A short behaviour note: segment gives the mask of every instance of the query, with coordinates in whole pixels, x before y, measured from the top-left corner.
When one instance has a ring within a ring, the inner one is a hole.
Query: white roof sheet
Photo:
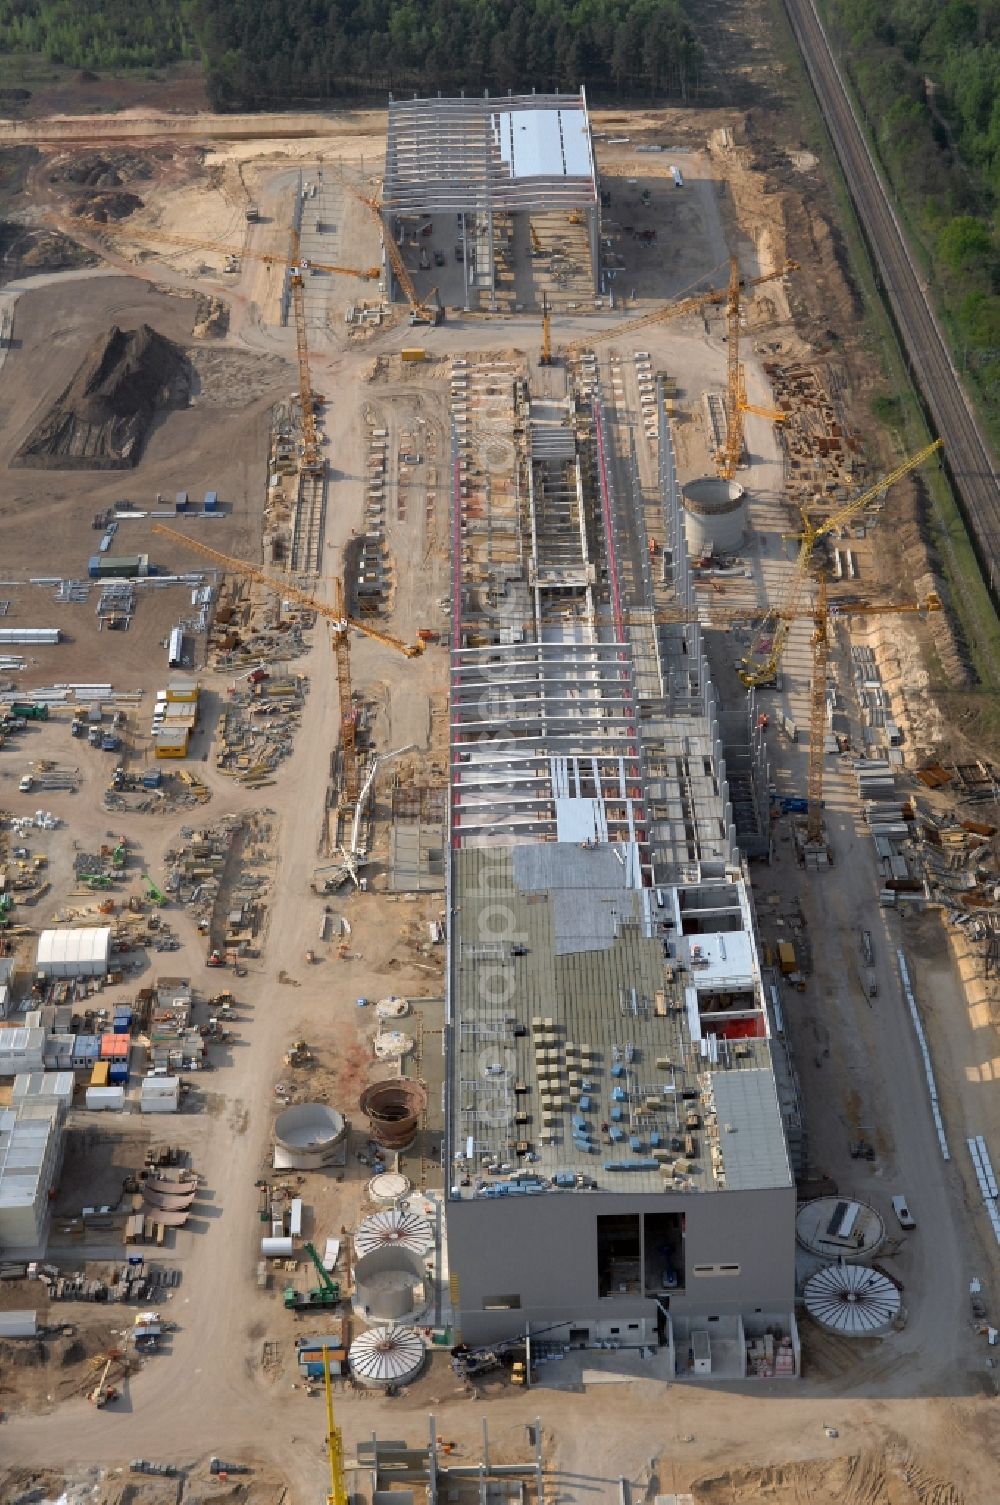
[[[111,927],[93,927],[43,931],[38,939],[37,966],[72,963],[107,962],[110,954]]]
[[[593,171],[587,116],[582,109],[527,109],[514,112],[506,111],[495,113],[490,120],[503,163],[514,180],[542,177],[592,177]]]

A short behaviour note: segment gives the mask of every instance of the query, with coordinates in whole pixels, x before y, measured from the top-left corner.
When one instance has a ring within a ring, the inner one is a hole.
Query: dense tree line
[[[942,298],[960,360],[984,399],[994,434],[1000,433],[1000,241],[997,216],[1000,203],[1000,0],[825,0],[825,7],[888,175],[922,244]]]
[[[211,94],[218,107],[257,105],[274,99],[317,98],[391,91],[446,92],[469,90],[573,89],[582,82],[601,89],[683,97],[694,77],[699,52],[678,0],[329,0],[196,0]]]
[[[54,62],[92,69],[164,65],[201,51],[213,105],[226,110],[404,91],[435,92],[574,89],[582,82],[601,92],[684,99],[698,74],[699,51],[679,0],[0,0],[0,52],[40,54]]]
[[[164,66],[198,53],[194,35],[180,0],[0,0],[0,54],[39,54],[51,62],[81,69],[117,69]]]

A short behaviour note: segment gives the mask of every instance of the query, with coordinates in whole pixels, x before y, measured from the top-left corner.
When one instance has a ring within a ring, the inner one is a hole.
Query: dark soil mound
[[[119,191],[103,191],[73,203],[72,212],[76,218],[88,218],[97,223],[105,223],[128,218],[143,206],[143,200],[137,195],[125,190]]]
[[[108,335],[96,342],[66,389],[17,454],[15,463],[31,467],[63,469],[123,469],[136,465],[156,409],[186,406],[191,374],[183,351],[145,324],[135,331],[123,331],[114,325]]]

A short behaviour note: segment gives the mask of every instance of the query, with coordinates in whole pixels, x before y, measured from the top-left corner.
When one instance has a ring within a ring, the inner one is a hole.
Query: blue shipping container
[[[114,1084],[124,1084],[128,1082],[129,1072],[128,1064],[123,1062],[111,1062],[109,1072],[109,1081]]]
[[[100,555],[89,557],[88,566],[88,574],[90,578],[98,578],[100,569]]]
[[[204,510],[207,512],[213,512],[217,510],[217,492],[213,490],[206,492],[204,502]]]

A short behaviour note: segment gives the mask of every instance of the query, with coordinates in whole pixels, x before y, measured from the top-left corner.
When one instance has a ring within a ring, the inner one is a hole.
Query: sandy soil
[[[890,1257],[906,1289],[907,1326],[869,1352],[806,1335],[807,1375],[800,1385],[682,1386],[661,1375],[615,1380],[619,1356],[595,1354],[549,1367],[531,1395],[495,1385],[471,1403],[440,1356],[399,1401],[337,1394],[348,1448],[372,1431],[422,1438],[428,1409],[461,1452],[475,1448],[484,1411],[496,1450],[522,1456],[526,1422],[543,1417],[552,1500],[583,1505],[617,1499],[622,1477],[642,1496],[691,1488],[702,1501],[841,1499],[848,1505],[990,1502],[999,1438],[992,1370],[967,1318],[967,1279],[996,1273],[960,1147],[965,1131],[996,1135],[991,1036],[963,1003],[932,922],[888,922],[879,936],[880,1002],[870,1009],[844,968],[876,884],[870,848],[845,782],[834,779],[828,794],[838,868],[810,889],[779,840],[779,863],[763,880],[779,904],[761,907],[764,930],[800,894],[812,943],[813,975],[789,1020],[809,1116],[811,1162],[884,1209],[897,1186],[905,1189],[921,1228]],[[320,1056],[308,1085],[356,1118],[358,1093],[371,1070],[368,1017],[354,999],[394,993],[440,997],[439,962],[417,946],[418,926],[441,911],[439,899],[388,902],[378,891],[336,899],[352,930],[348,958],[317,942],[323,902],[309,886],[327,834],[326,801],[339,710],[325,632],[317,630],[310,654],[296,665],[312,682],[294,752],[273,787],[255,793],[218,776],[210,759],[196,767],[213,792],[209,813],[270,807],[276,835],[266,948],[239,986],[238,1036],[199,1087],[199,1107],[169,1126],[205,1177],[211,1211],[166,1251],[184,1275],[170,1313],[180,1324],[170,1353],[130,1380],[123,1407],[97,1415],[80,1399],[52,1414],[4,1391],[3,1458],[13,1472],[47,1459],[55,1471],[142,1455],[194,1464],[213,1452],[273,1466],[295,1501],[313,1500],[326,1486],[321,1402],[293,1387],[295,1319],[253,1281],[260,1232],[253,1183],[265,1163],[283,1053],[300,1034]],[[293,335],[268,323],[275,293],[252,257],[229,287],[185,248],[132,267],[122,248],[109,254],[125,274],[64,279],[19,294],[13,342],[0,373],[0,468],[101,328],[143,318],[174,339],[190,342],[195,291],[227,299],[230,332],[212,346],[212,361],[236,354],[230,390],[244,381],[250,356],[272,362],[247,404],[205,400],[162,420],[132,478],[3,474],[4,574],[82,573],[95,541],[90,515],[124,493],[148,504],[156,494],[215,487],[228,507],[210,537],[223,550],[259,559],[269,404],[293,384]],[[598,134],[632,134],[629,148],[606,148],[608,175],[628,214],[639,212],[628,177],[652,184],[658,255],[628,246],[621,284],[652,300],[716,270],[734,248],[750,273],[793,255],[810,271],[792,290],[793,331],[779,300],[755,304],[748,347],[781,341],[799,352],[834,323],[844,331],[831,358],[862,415],[869,360],[848,333],[857,314],[822,190],[802,156],[779,168],[780,193],[760,195],[761,174],[743,151],[737,110],[596,116]],[[436,603],[448,586],[444,493],[446,382],[429,370],[406,380],[389,358],[413,337],[393,324],[360,347],[348,341],[340,313],[350,289],[310,278],[310,339],[314,385],[328,396],[325,430],[333,475],[327,509],[326,573],[333,573],[362,517],[368,429],[386,427],[393,456],[419,432],[427,458],[392,477],[386,530],[395,586],[384,625],[408,639],[419,626],[446,627]],[[108,117],[100,122],[42,122],[35,137],[125,136],[184,148],[151,178],[139,224],[157,222],[174,234],[240,239],[244,194],[260,200],[266,219],[253,243],[279,249],[299,168],[335,179],[342,163],[359,184],[379,170],[383,114],[317,118]],[[152,592],[114,648],[96,635],[92,605],[55,607],[40,588],[3,586],[18,620],[65,622],[73,642],[34,654],[25,685],[104,674],[149,692],[163,680],[162,639],[183,599]],[[352,639],[352,670],[383,750],[414,742],[440,760],[447,656],[439,648],[412,662],[368,640]],[[689,474],[708,463],[700,394],[725,380],[720,320],[648,329],[621,349],[650,348],[658,368],[681,374],[679,445]],[[87,791],[45,800],[68,824],[45,838],[55,876],[52,894],[30,919],[40,925],[63,903],[74,841],[91,847],[112,823],[97,802],[108,763],[53,722],[17,745],[80,762]],[[893,946],[912,946],[957,1152],[949,1167],[940,1162],[893,970]],[[309,1178],[303,1191],[318,1238],[352,1225],[367,1176],[354,1139],[343,1177]],[[773,536],[789,524],[778,450],[769,424],[748,423],[757,527]],[[455,317],[432,337],[442,353],[539,346],[538,318],[512,317],[499,337],[489,322]],[[372,220],[361,207],[336,213],[330,259],[364,266],[374,244]],[[154,873],[188,813],[131,817],[128,835]],[[642,131],[682,147],[690,191],[677,201],[655,156],[633,152]],[[169,970],[212,986],[190,915],[166,911],[183,944]],[[175,568],[197,564],[137,522],[128,524],[128,549]],[[804,629],[789,646],[786,708],[801,719],[809,647]],[[781,586],[779,555],[749,548],[750,591]],[[804,779],[803,749],[776,749],[776,778],[799,789]],[[749,398],[767,403],[762,348],[747,348]],[[872,1166],[850,1160],[847,1140],[865,1129],[879,1148]],[[593,319],[566,311],[556,342],[593,330]],[[36,804],[4,782],[0,802],[21,814]],[[5,1500],[28,1486],[22,1471],[7,1477]],[[208,691],[225,694],[223,677],[204,676]]]

